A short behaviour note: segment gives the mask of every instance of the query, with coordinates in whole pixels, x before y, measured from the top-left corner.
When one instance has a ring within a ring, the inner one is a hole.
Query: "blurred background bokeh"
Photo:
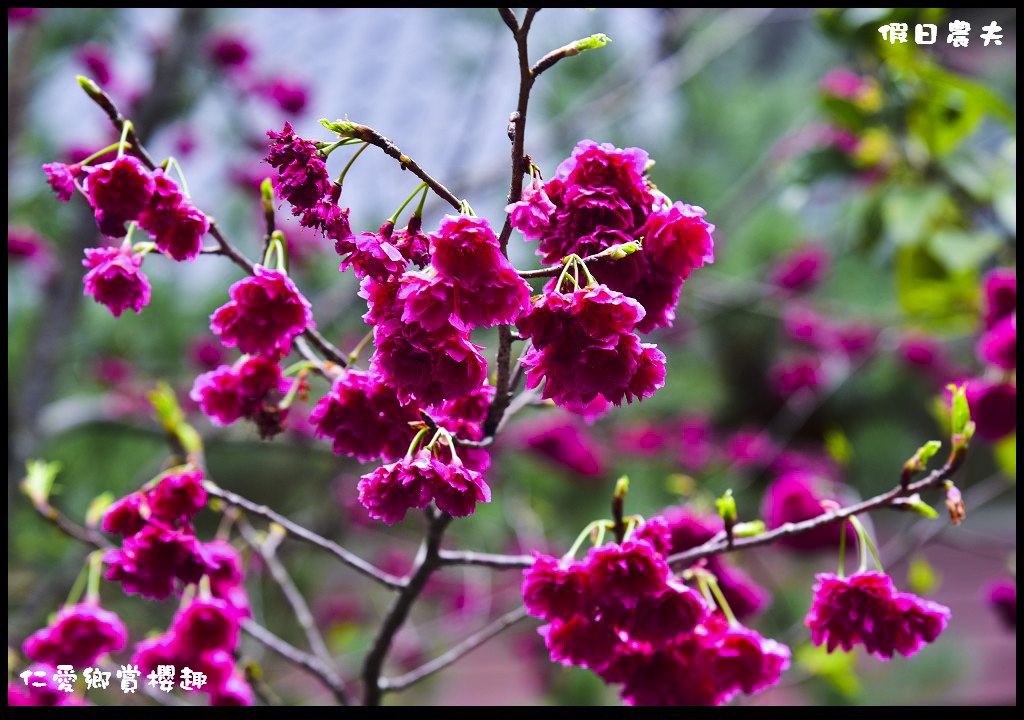
[[[548,178],[581,138],[644,148],[656,162],[650,177],[668,197],[704,207],[715,226],[715,263],[686,281],[674,328],[651,336],[668,357],[667,386],[652,398],[589,422],[553,408],[525,408],[500,436],[488,476],[495,500],[452,528],[447,546],[496,552],[564,551],[587,521],[607,515],[613,481],[624,472],[632,478],[626,511],[649,516],[673,506],[709,513],[725,488],[735,490],[741,520],[762,516],[762,500],[779,477],[797,472],[826,483],[837,498],[867,497],[894,486],[904,461],[927,439],[945,439],[942,387],[972,378],[1015,386],[1015,372],[988,367],[975,349],[984,326],[981,281],[993,268],[1015,268],[1015,172],[1016,24],[1008,10],[553,9],[538,14],[529,41],[534,58],[580,37],[605,32],[613,43],[563,62],[540,78],[531,101],[525,149]],[[88,550],[41,520],[16,487],[29,457],[61,462],[54,504],[80,523],[94,497],[134,491],[160,470],[168,451],[144,395],[161,379],[175,388],[206,443],[210,472],[219,484],[269,506],[398,573],[409,568],[424,526],[418,514],[391,528],[367,519],[354,488],[365,468],[336,455],[301,422],[327,385],[316,378],[289,431],[267,443],[247,424],[215,429],[186,398],[195,377],[226,359],[207,327],[239,272],[220,257],[178,266],[155,257],[146,263],[154,298],[144,312],[115,318],[82,293],[82,251],[100,241],[86,202],[57,203],[39,166],[80,158],[117,139],[106,118],[77,87],[76,74],[94,78],[117,101],[155,157],[179,159],[194,199],[250,257],[262,246],[258,183],[267,176],[265,132],[289,121],[303,138],[329,140],[317,119],[350,118],[379,130],[496,226],[501,226],[509,177],[508,114],[515,106],[518,77],[514,44],[494,10],[304,9],[196,9],[48,9],[8,15],[8,175],[9,669],[21,669],[20,643],[63,603]],[[942,513],[938,521],[888,510],[870,517],[888,571],[899,585],[952,607],[953,621],[940,639],[913,658],[883,663],[858,651],[828,655],[812,647],[803,624],[814,572],[835,570],[834,550],[761,549],[728,559],[758,598],[748,623],[793,648],[794,663],[778,687],[744,702],[762,704],[1016,704],[1015,632],[989,600],[993,583],[1015,584],[1015,406],[1011,430],[977,438],[957,479],[969,511],[962,526],[950,526],[938,492],[924,498]],[[387,699],[392,703],[599,704],[619,701],[590,671],[552,665],[530,619],[425,684]],[[438,574],[390,657],[392,672],[412,668],[518,603],[519,573],[466,567]],[[353,677],[385,605],[386,593],[309,547],[285,543],[279,553],[309,599],[344,674]],[[331,244],[304,231],[282,210],[298,285],[313,302],[319,328],[338,346],[350,349],[365,332],[355,277],[341,273]],[[376,230],[416,185],[391,159],[371,150],[350,171],[343,191],[355,231]],[[329,701],[318,683],[246,638],[240,651],[286,704]],[[102,601],[122,616],[135,642],[166,627],[176,603],[144,601],[106,583]],[[304,641],[277,588],[253,560],[247,582],[255,618],[297,645]],[[938,24],[935,45],[885,44],[877,28],[891,22]],[[517,268],[537,267],[533,248],[516,232],[509,251]],[[947,44],[945,28],[954,19],[972,24],[968,47]],[[96,704],[146,703],[112,690],[88,693]],[[1001,44],[982,45],[981,28],[993,21],[1002,27]],[[432,230],[447,208],[431,197],[423,226]],[[199,517],[200,535],[212,536],[218,518],[210,511]],[[494,333],[481,332],[478,343],[494,349]]]

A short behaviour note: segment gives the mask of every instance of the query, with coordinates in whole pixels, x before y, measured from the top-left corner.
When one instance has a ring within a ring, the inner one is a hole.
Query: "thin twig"
[[[452,192],[422,169],[416,162],[406,155],[390,140],[374,129],[364,125],[352,123],[344,134],[349,137],[357,138],[378,147],[391,157],[399,161],[403,170],[407,169],[426,183],[435,194],[448,203],[458,212],[463,208],[460,201]]]
[[[338,544],[307,529],[263,505],[259,505],[233,492],[221,488],[211,481],[205,480],[204,487],[208,493],[242,509],[249,513],[263,517],[283,527],[288,533],[296,538],[320,548],[336,556],[345,564],[360,573],[392,589],[403,589],[407,586],[403,579],[381,570]]]
[[[532,566],[534,562],[534,557],[527,555],[510,555],[485,553],[470,551],[453,551],[441,550],[439,556],[440,565],[468,565],[483,566],[498,569],[520,569]]]
[[[628,254],[627,252],[622,252],[618,246],[612,246],[591,255],[582,258],[583,262],[592,264],[608,260],[613,260],[620,259]],[[517,273],[523,278],[533,278],[556,277],[564,270],[564,258],[563,262],[544,268],[532,270],[517,270]]]
[[[344,689],[342,681],[334,669],[334,662],[305,599],[276,554],[276,543],[272,543],[270,537],[261,542],[252,526],[247,521],[241,520],[238,525],[239,530],[247,543],[260,554],[274,580],[278,585],[292,609],[296,619],[305,634],[311,650],[320,661],[325,672],[331,675],[333,682],[332,689],[341,705],[350,705],[350,700]]]
[[[527,37],[532,20],[539,8],[528,8],[521,25],[516,22],[515,17],[507,7],[498,9],[503,19],[512,31],[517,47],[520,75],[519,93],[516,111],[510,115],[508,131],[511,142],[512,175],[509,188],[508,205],[517,202],[522,198],[522,178],[526,174],[528,165],[525,156],[525,128],[530,93],[535,79],[530,70],[528,55]],[[512,335],[510,326],[502,324],[499,328],[499,345],[496,360],[497,368],[496,391],[483,425],[484,437],[491,437],[495,434],[511,398],[509,391],[510,380]],[[507,247],[512,229],[510,216],[507,213],[499,238],[499,244],[502,254],[507,257]]]
[[[953,458],[942,467],[930,473],[927,477],[904,488],[898,485],[891,490],[864,501],[832,511],[798,523],[786,523],[771,531],[748,537],[736,538],[730,547],[727,538],[716,537],[700,546],[667,557],[669,565],[674,567],[692,564],[699,559],[757,546],[770,544],[782,538],[811,530],[836,521],[874,509],[892,505],[894,500],[924,489],[932,487],[951,477],[962,463],[962,455]]]
[[[393,679],[382,678],[380,682],[382,691],[393,692],[402,690],[451,665],[507,628],[526,618],[528,614],[525,607],[520,607],[506,613],[493,621],[484,628],[465,639],[434,659],[403,675]]]
[[[78,525],[47,502],[40,504],[32,503],[40,516],[52,524],[65,534],[72,538],[102,550],[114,549],[113,545],[102,535],[97,531]]]
[[[404,586],[395,598],[384,619],[365,659],[362,674],[364,686],[364,705],[371,706],[379,705],[382,695],[381,673],[383,664],[395,636],[404,623],[412,606],[423,589],[432,573],[440,566],[440,545],[445,530],[453,517],[447,513],[440,513],[430,516],[430,520],[426,536],[420,548],[415,565]]]
[[[255,639],[287,660],[306,669],[317,677],[339,700],[346,695],[344,689],[336,680],[332,671],[324,667],[320,659],[293,646],[250,618],[243,618],[240,623],[241,629]]]

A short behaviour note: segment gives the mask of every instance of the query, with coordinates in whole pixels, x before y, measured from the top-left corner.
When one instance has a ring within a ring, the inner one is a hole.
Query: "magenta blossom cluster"
[[[403,519],[408,510],[414,508],[424,509],[433,501],[438,509],[455,517],[465,517],[474,513],[477,502],[490,502],[491,492],[481,473],[468,467],[457,457],[446,463],[440,459],[428,448],[423,448],[411,456],[407,456],[398,461],[378,468],[362,477],[359,483],[359,499],[370,515],[390,525]]]
[[[116,238],[124,237],[127,232],[124,224],[135,221],[152,236],[159,251],[178,261],[195,259],[201,249],[201,239],[209,229],[209,219],[193,205],[178,185],[161,169],[150,172],[138,158],[126,154],[112,161],[95,166],[65,165],[61,163],[50,163],[42,166],[58,198],[65,201],[69,199],[74,188],[74,176],[81,170],[85,175],[83,189],[93,209],[98,227],[106,235]]]
[[[442,287],[446,305],[451,307],[450,319],[468,327],[489,327],[501,323],[511,323],[529,306],[530,288],[501,252],[499,242],[486,219],[464,215],[456,216],[447,215],[442,219],[438,232],[430,236],[431,264],[437,274],[428,281],[434,287]],[[426,291],[429,296],[436,292]],[[425,292],[421,289],[413,292]]]
[[[571,420],[569,416],[547,420],[532,421],[524,427],[518,440],[526,449],[578,475],[589,478],[597,478],[603,475],[607,464],[601,447],[579,422]]]
[[[538,244],[538,253],[546,264],[554,264],[572,253],[584,257],[622,243],[642,241],[642,250],[618,260],[596,264],[592,272],[600,282],[637,300],[647,312],[639,322],[636,331],[645,333],[657,327],[671,326],[682,285],[693,269],[713,261],[713,226],[704,220],[704,209],[679,202],[673,204],[656,192],[643,175],[650,160],[646,152],[637,148],[618,149],[610,144],[582,140],[546,184],[536,180],[523,191],[523,199],[506,207],[513,225]]]
[[[572,293],[550,292],[535,299],[529,312],[516,322],[521,334],[532,339],[533,348],[521,361],[526,370],[528,388],[536,387],[546,378],[543,397],[553,399],[556,404],[577,412],[599,397],[615,405],[649,397],[665,384],[665,356],[654,344],[641,343],[634,329],[645,315],[644,309],[637,301],[600,284],[575,289]]]
[[[156,188],[155,180],[143,163],[135,156],[123,155],[115,160],[92,167],[85,167],[84,191],[93,209],[97,226],[108,237],[121,238],[127,234],[126,223],[136,221],[149,206]]]
[[[23,644],[23,652],[28,659],[52,665],[69,664],[77,668],[91,666],[100,656],[123,649],[127,640],[127,632],[124,625],[115,613],[102,609],[94,602],[86,602],[62,607],[51,624],[28,637]]]
[[[973,378],[966,381],[966,397],[970,408],[971,418],[975,424],[977,434],[988,440],[997,441],[1011,434],[1016,428],[1016,387],[1014,383],[998,381],[994,382],[981,378]]]
[[[360,295],[367,299],[369,310],[363,317],[367,323],[374,325],[374,342],[376,349],[370,365],[387,385],[394,389],[403,405],[415,401],[425,405],[439,404],[447,400],[466,396],[482,387],[486,376],[486,361],[480,352],[481,348],[470,341],[468,327],[451,321],[450,309],[433,298],[429,270],[425,272],[408,271],[399,278],[392,277],[385,281],[379,281],[369,276],[363,279]]]
[[[829,254],[825,247],[816,243],[810,243],[782,257],[769,272],[769,281],[781,289],[796,293],[809,291],[815,288],[822,280],[828,271],[830,259]]]
[[[56,667],[48,663],[33,663],[20,674],[24,679],[8,684],[8,703],[10,707],[25,706],[83,706],[91,704],[76,694],[66,691],[60,687],[60,681],[55,677],[58,672]],[[37,688],[36,683],[42,685]]]
[[[129,495],[112,504],[104,515],[103,530],[125,537],[121,548],[108,551],[103,559],[108,566],[106,579],[121,583],[125,591],[157,599],[165,598],[173,592],[176,578],[185,583],[197,583],[203,575],[211,571],[214,565],[202,544],[195,536],[191,520],[206,503],[207,495],[202,485],[202,473],[194,468],[164,475],[153,487]]]
[[[162,171],[158,169],[153,175],[154,191],[148,206],[138,217],[139,225],[154,238],[157,249],[177,261],[193,260],[200,252],[202,238],[209,229],[209,219],[188,200],[179,186]]]
[[[998,441],[1016,430],[1016,271],[1011,268],[996,268],[985,277],[982,284],[982,317],[983,331],[977,343],[978,358],[988,367],[983,376],[966,379],[966,394],[978,435],[990,441]]]
[[[756,614],[769,602],[770,593],[723,556],[713,556],[705,560],[705,568],[716,577],[720,588],[733,613],[738,619],[743,620]],[[669,530],[669,552],[673,554],[699,547],[723,530],[725,525],[719,516],[699,513],[687,507],[674,507],[662,511],[659,518],[665,522]]]
[[[273,143],[265,160],[278,171],[274,184],[278,193],[293,206],[293,216],[313,212],[319,203],[330,195],[331,187],[324,157],[319,151],[314,143],[297,136],[289,122],[285,122],[282,132],[268,131],[267,135]],[[312,215],[307,223],[303,217],[303,224],[314,226]]]
[[[883,659],[890,659],[896,651],[907,657],[917,652],[927,643],[933,642],[945,628],[951,616],[949,608],[906,592],[897,591],[890,577],[880,572],[860,572],[845,578],[829,573],[816,574],[812,603],[804,624],[810,628],[812,641],[815,645],[825,644],[829,653],[839,646],[846,652],[859,643],[869,652]]]
[[[495,394],[495,387],[485,384],[478,389],[463,397],[450,400],[430,408],[430,414],[440,427],[448,431],[452,436],[463,440],[478,441],[484,438],[483,426]],[[485,447],[460,446],[458,453],[463,463],[469,468],[480,473],[486,472],[490,465],[490,454]],[[438,457],[447,463],[451,461],[450,447],[446,446],[435,446]]]
[[[997,268],[988,274],[983,282],[982,318],[985,330],[978,343],[978,354],[983,362],[1004,371],[1016,371],[1016,273],[1014,268]]]
[[[797,469],[780,475],[767,487],[762,505],[762,517],[768,529],[774,529],[788,523],[795,523],[811,519],[824,513],[823,501],[838,499],[837,484],[828,479],[812,473]],[[796,550],[810,552],[837,547],[845,531],[847,543],[852,547],[857,538],[853,530],[846,522],[837,521],[820,526],[814,529],[779,539],[778,544]]]
[[[236,282],[229,289],[230,301],[211,314],[211,329],[226,347],[237,347],[241,352],[249,354],[265,353],[269,355],[286,354],[290,349],[292,339],[306,330],[314,328],[315,324],[310,303],[298,290],[291,278],[283,272],[255,265],[252,275]]]
[[[335,453],[353,456],[363,462],[375,459],[393,460],[404,455],[414,434],[408,423],[420,421],[419,408],[414,404],[400,405],[393,389],[385,385],[378,374],[349,368],[345,370],[334,382],[331,389],[315,406],[310,417],[318,435],[330,439]]]
[[[47,163],[42,167],[58,199],[68,202],[75,188],[75,176],[80,172],[84,174],[82,189],[93,209],[97,225],[102,233],[113,238],[126,237],[126,223],[135,222],[152,236],[159,251],[177,261],[194,259],[201,252],[201,240],[210,228],[209,219],[190,202],[178,185],[161,168],[151,173],[137,157],[125,155],[103,164],[83,167],[79,164]],[[86,250],[84,264],[89,270],[84,280],[85,292],[107,306],[117,318],[128,307],[138,313],[149,301],[152,287],[141,269],[142,255],[134,255],[126,242],[121,248],[94,248]]]
[[[352,456],[363,462],[376,459],[393,461],[404,456],[414,435],[412,424],[422,422],[421,410],[428,410],[433,420],[441,427],[464,440],[482,440],[483,424],[495,389],[485,384],[467,395],[423,409],[414,399],[403,405],[399,402],[394,389],[386,385],[376,370],[365,371],[349,368],[336,379],[330,391],[313,408],[310,419],[317,435],[330,439],[335,454]],[[486,448],[464,447],[458,452],[467,468],[483,473],[490,466],[490,458]],[[447,462],[450,456],[446,448],[438,448],[438,457]]]
[[[183,668],[189,668],[189,676],[194,677],[193,673],[203,673],[206,682],[196,689],[210,694],[211,705],[224,706],[251,705],[251,691],[243,675],[235,669],[234,652],[238,641],[240,614],[225,601],[217,598],[197,598],[176,613],[168,630],[165,634],[138,643],[133,661],[145,676],[161,665],[171,665],[178,668],[180,674],[185,675]]]
[[[272,393],[286,393],[293,382],[283,377],[278,363],[267,356],[244,356],[232,366],[222,365],[212,371],[201,374],[195,380],[190,396],[216,425],[229,425],[244,417],[254,419],[260,427],[269,426],[260,416],[271,413],[280,421],[276,405],[267,404]]]
[[[142,256],[133,254],[130,246],[123,243],[120,247],[86,248],[83,265],[89,269],[84,278],[84,294],[93,296],[96,301],[105,305],[115,317],[119,317],[126,309],[131,309],[138,313],[149,303],[151,296],[151,286],[147,277],[141,270]]]
[[[550,622],[540,629],[553,661],[586,667],[609,683],[622,683],[621,695],[627,703],[641,705],[713,705],[725,703],[740,692],[755,693],[775,683],[789,664],[790,653],[786,647],[740,625],[731,625],[699,594],[673,578],[665,558],[668,548],[668,528],[657,518],[642,525],[625,541],[592,548],[583,561],[536,554],[534,564],[524,571],[522,592],[527,611]]]
[[[418,231],[411,223],[395,246],[388,224],[377,234],[365,233],[338,244],[339,252],[349,252],[343,266],[350,263],[363,278],[360,294],[368,300],[369,311],[363,318],[374,327],[375,354],[371,362],[386,384],[396,389],[404,405],[414,400],[428,406],[475,393],[484,384],[486,364],[479,347],[470,342],[470,330],[514,321],[529,305],[529,288],[500,250],[499,241],[485,218],[462,215],[443,217],[438,232],[429,237],[429,267],[421,271],[406,269],[406,263],[423,260]]]

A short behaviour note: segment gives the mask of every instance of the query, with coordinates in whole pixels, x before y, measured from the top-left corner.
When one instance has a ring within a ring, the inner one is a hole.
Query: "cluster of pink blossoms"
[[[455,517],[465,517],[474,513],[477,502],[490,502],[491,492],[481,473],[464,464],[457,455],[446,461],[436,456],[433,448],[423,448],[413,455],[409,455],[396,462],[380,467],[362,477],[359,483],[359,499],[370,515],[390,525],[403,519],[407,511],[412,508],[425,509],[432,501],[438,509]]]
[[[949,608],[906,592],[897,591],[890,577],[880,572],[861,572],[845,578],[829,573],[818,573],[811,607],[804,623],[810,628],[812,641],[815,645],[825,644],[830,653],[838,646],[849,652],[855,644],[862,644],[867,651],[887,660],[897,651],[906,656],[916,653],[927,643],[933,642],[946,626],[951,616]]]
[[[207,495],[202,485],[202,473],[194,468],[165,475],[153,487],[133,493],[112,504],[105,514],[102,526],[105,531],[123,536],[122,548],[106,552],[104,561],[108,566],[106,579],[121,583],[125,591],[157,599],[165,598],[174,592],[176,579],[188,584],[198,583],[203,575],[210,575],[215,587],[243,610],[248,611],[247,603],[236,590],[241,586],[241,577],[234,551],[219,544],[205,545],[196,538],[191,520],[206,503]]]
[[[484,385],[486,361],[468,337],[472,328],[512,322],[529,304],[529,288],[501,252],[496,236],[484,218],[465,216],[447,216],[442,219],[439,231],[430,236],[430,265],[425,271],[407,270],[382,277],[366,274],[359,294],[368,300],[369,311],[363,318],[374,326],[375,353],[371,365],[386,384],[394,388],[403,404],[416,400],[425,405],[435,405],[476,392]],[[404,257],[399,258],[404,269]]]
[[[265,402],[274,392],[285,393],[290,389],[292,382],[283,377],[277,362],[264,355],[244,356],[232,366],[223,365],[196,378],[190,397],[198,403],[203,412],[219,425],[229,425],[244,417],[252,419],[262,428],[270,428],[280,424],[281,418],[277,406]]]
[[[97,225],[102,233],[112,238],[124,238],[127,233],[126,223],[135,222],[152,236],[159,251],[177,261],[192,260],[200,253],[202,238],[209,229],[209,219],[195,207],[177,184],[161,169],[150,172],[137,157],[125,155],[94,167],[77,164],[49,163],[42,166],[59,200],[68,201],[74,192],[76,175],[83,174],[82,190],[93,209]],[[84,264],[90,271],[85,278],[85,292],[107,306],[116,317],[129,307],[138,313],[149,302],[151,291],[149,281],[141,270],[142,255],[133,255],[130,247],[87,249]]]
[[[1016,270],[1011,268],[996,268],[985,277],[982,288],[982,321],[984,330],[977,343],[978,358],[989,368],[985,375],[967,380],[966,394],[971,411],[971,419],[975,422],[977,434],[988,440],[998,441],[1016,430]]]
[[[750,576],[724,556],[718,555],[703,560],[705,569],[714,575],[722,592],[734,615],[740,620],[754,616],[766,606],[771,596],[768,590],[755,582]],[[720,516],[711,514],[702,514],[686,507],[672,507],[662,511],[658,519],[667,525],[669,532],[669,554],[684,552],[704,544],[724,529],[724,524]]]
[[[237,645],[241,615],[226,601],[215,598],[197,598],[176,613],[168,630],[165,634],[137,643],[133,661],[145,676],[161,665],[172,665],[181,672],[183,681],[199,672],[205,677],[205,682],[194,689],[210,693],[211,705],[228,706],[250,705],[252,701],[251,691],[243,676],[235,668],[234,652]],[[186,667],[191,673],[185,674]]]
[[[644,176],[649,160],[647,153],[639,148],[618,149],[610,144],[581,140],[567,160],[560,164],[554,177],[546,183],[536,180],[524,190],[522,200],[506,208],[513,226],[538,243],[538,252],[546,264],[554,264],[570,254],[589,256],[617,244],[641,240],[643,249],[617,261],[595,264],[592,273],[601,283],[638,301],[646,311],[635,329],[643,333],[672,324],[682,284],[694,269],[713,261],[713,226],[706,222],[704,209],[679,202],[671,204],[650,185]]]
[[[795,523],[814,518],[826,512],[822,503],[826,500],[837,501],[840,493],[839,484],[822,476],[799,468],[779,475],[768,487],[765,492],[761,514],[768,529],[774,529],[788,523]],[[779,539],[778,544],[800,551],[807,552],[837,548],[844,533],[849,547],[857,540],[852,528],[846,523],[838,521],[820,526],[814,529]]]
[[[404,455],[414,434],[408,423],[421,420],[416,404],[402,405],[391,388],[385,385],[375,373],[350,368],[345,370],[334,382],[331,389],[314,407],[310,419],[320,436],[331,439],[334,453],[355,456],[361,462],[377,459],[392,460]]]
[[[598,398],[615,405],[650,396],[665,384],[665,355],[652,344],[641,343],[634,329],[645,316],[645,310],[638,302],[601,284],[576,288],[570,295],[555,291],[537,297],[528,313],[519,318],[516,324],[521,334],[532,339],[533,348],[521,361],[527,371],[527,385],[534,388],[546,377],[543,396],[568,409],[579,412]]]
[[[554,661],[589,668],[608,683],[622,683],[621,695],[627,703],[639,705],[713,705],[725,703],[740,692],[755,693],[775,683],[789,664],[790,653],[788,648],[741,625],[728,623],[701,595],[674,578],[665,559],[670,547],[669,529],[665,522],[656,518],[645,523],[620,544],[613,543],[591,549],[584,560],[559,559],[537,553],[534,564],[524,572],[522,592],[527,611],[550,622],[539,629]]]
[[[263,353],[274,356],[288,353],[293,338],[307,329],[315,327],[310,303],[298,290],[292,280],[283,272],[256,265],[252,276],[237,281],[229,289],[231,301],[216,310],[211,317],[211,329],[226,347],[237,347],[241,352],[250,354]]]
[[[127,640],[127,632],[124,625],[115,613],[103,609],[93,602],[86,601],[75,605],[62,607],[51,624],[28,637],[23,644],[23,652],[27,658],[54,666],[62,664],[69,664],[77,668],[90,666],[102,655],[123,649]]]

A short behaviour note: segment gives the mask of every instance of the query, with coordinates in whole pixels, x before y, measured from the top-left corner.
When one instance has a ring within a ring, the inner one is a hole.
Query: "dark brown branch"
[[[237,525],[243,538],[254,550],[258,552],[265,563],[273,579],[278,585],[292,609],[296,619],[305,634],[311,650],[320,662],[323,670],[332,680],[332,690],[341,705],[350,705],[350,701],[341,681],[333,668],[333,660],[304,597],[289,575],[283,564],[276,554],[276,542],[272,543],[272,537],[260,542],[254,529],[248,522],[244,520]]]
[[[469,565],[482,566],[500,569],[522,569],[532,566],[534,559],[531,555],[509,555],[485,553],[469,551],[453,551],[441,550],[439,556],[440,565]]]
[[[525,156],[525,130],[529,99],[534,80],[529,64],[527,38],[530,26],[538,8],[528,8],[521,26],[515,22],[515,18],[508,9],[503,8],[498,11],[513,33],[517,46],[520,75],[519,93],[516,111],[510,115],[509,134],[512,145],[511,155],[512,172],[507,203],[511,204],[519,201],[522,196],[522,179],[529,167]],[[497,371],[495,396],[489,408],[483,427],[484,437],[493,437],[511,398],[509,390],[511,370],[511,348],[512,340],[511,327],[502,324],[499,328],[499,345],[496,359]],[[510,216],[506,214],[499,241],[501,251],[507,258],[507,247],[512,229]]]
[[[240,625],[242,630],[255,639],[284,658],[297,665],[306,669],[318,678],[340,701],[345,695],[344,688],[336,681],[331,670],[324,667],[318,658],[293,646],[250,618],[242,618]]]
[[[397,678],[380,680],[382,691],[393,692],[402,690],[449,666],[506,629],[527,617],[526,607],[520,607],[506,613],[493,621],[489,625],[465,639],[434,659]]]
[[[294,537],[331,553],[348,566],[360,573],[392,589],[403,589],[407,586],[404,580],[381,570],[338,544],[307,529],[263,505],[259,505],[233,492],[221,488],[210,480],[204,481],[204,487],[208,493],[242,509],[251,514],[259,516],[278,524]]]
[[[796,523],[786,523],[771,531],[748,537],[736,538],[730,545],[723,533],[700,546],[672,555],[668,559],[670,566],[676,567],[689,565],[699,559],[734,551],[772,543],[782,538],[811,530],[815,528],[875,509],[893,505],[894,501],[908,494],[932,487],[951,477],[962,463],[962,455],[953,458],[941,468],[934,471],[925,478],[904,488],[898,485],[892,490],[856,504],[825,513],[809,520]]]
[[[423,170],[418,164],[405,154],[390,140],[372,128],[359,124],[351,124],[344,134],[349,137],[357,138],[378,147],[391,157],[400,162],[402,169],[407,169],[426,183],[435,194],[448,203],[457,211],[461,211],[462,205],[460,201],[453,193]]]
[[[365,659],[362,674],[364,686],[364,705],[371,706],[379,705],[382,695],[381,673],[384,661],[390,648],[395,635],[404,623],[412,606],[424,587],[431,574],[440,566],[440,545],[445,530],[453,518],[447,513],[438,513],[430,518],[427,534],[418,554],[416,563],[404,586],[392,603]]]
[[[35,508],[43,518],[52,524],[65,534],[74,539],[102,550],[109,550],[115,547],[101,534],[94,530],[80,526],[68,518],[48,503],[40,504],[33,503]]]
[[[500,7],[498,10],[500,17],[514,34],[518,33],[519,29],[519,24],[513,12],[510,8]]]

